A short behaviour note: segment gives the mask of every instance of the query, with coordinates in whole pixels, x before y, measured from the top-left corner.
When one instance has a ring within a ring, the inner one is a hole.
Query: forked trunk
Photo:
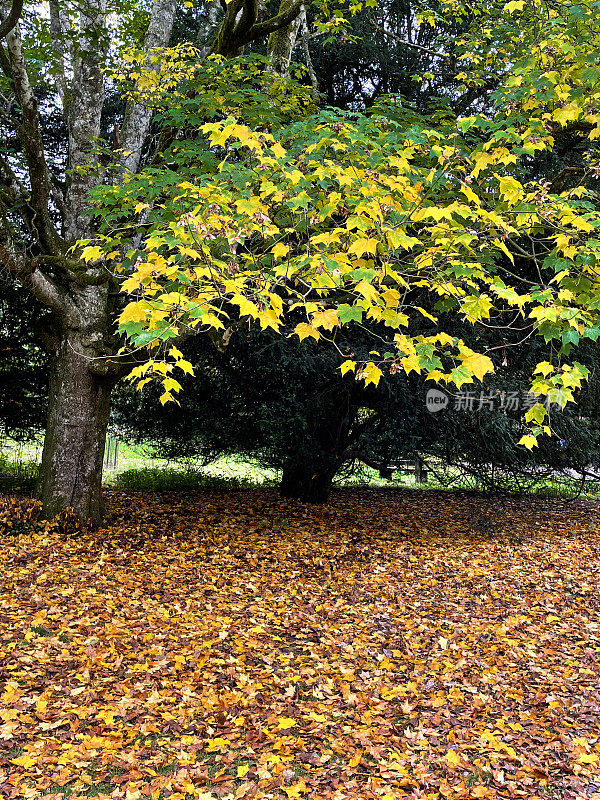
[[[77,334],[67,334],[62,337],[53,358],[50,382],[48,419],[38,486],[38,496],[42,502],[44,517],[49,518],[71,506],[80,519],[97,525],[103,517],[102,483],[102,469],[106,436],[110,410],[110,395],[116,383],[116,377],[96,374],[90,369],[91,363],[89,357],[82,354],[84,350]]]

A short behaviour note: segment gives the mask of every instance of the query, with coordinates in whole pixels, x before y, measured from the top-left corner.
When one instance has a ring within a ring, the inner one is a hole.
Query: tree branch
[[[209,52],[211,54],[218,54],[228,57],[235,55],[242,47],[257,39],[265,37],[289,25],[299,16],[304,0],[294,0],[290,6],[273,17],[263,22],[256,22],[257,14],[257,7],[256,0],[245,0],[239,3],[234,0],[227,5],[227,12]],[[242,11],[242,16],[236,25],[235,21],[240,11]]]
[[[19,250],[14,241],[10,227],[4,217],[0,215],[0,260],[8,271],[12,275],[41,302],[50,308],[63,318],[69,315],[69,306],[64,293],[49,277],[40,271],[32,260],[28,259],[25,253]]]
[[[153,112],[142,103],[136,102],[129,102],[126,108],[121,135],[121,147],[123,151],[130,154],[123,157],[122,163],[127,171],[136,172],[139,167],[143,148],[150,125]],[[176,0],[157,0],[153,3],[150,21],[144,42],[144,49],[149,54],[152,50],[167,46],[171,36],[176,7]]]
[[[380,476],[388,480],[391,478],[396,468],[390,466],[386,463],[376,461],[360,451],[354,450],[348,450],[341,454],[341,461],[352,460],[357,460],[378,471]]]
[[[34,212],[32,222],[40,244],[47,252],[57,254],[62,251],[62,242],[50,219],[48,203],[50,192],[50,185],[36,100],[29,80],[19,27],[18,23],[7,36],[8,63],[16,99],[21,109],[23,120],[18,131],[27,164],[31,189],[31,199],[29,204]]]
[[[303,5],[303,0],[296,0],[288,9],[279,13],[275,16],[263,22],[254,24],[248,32],[243,38],[239,45],[241,47],[257,39],[268,35],[288,25],[296,19],[300,12]]]
[[[23,0],[13,0],[10,12],[5,20],[0,22],[0,39],[6,37],[17,25],[22,13],[23,5]]]
[[[241,38],[245,33],[249,31],[256,22],[258,18],[258,4],[257,0],[245,0],[242,7],[242,13],[238,23],[236,25],[234,31],[234,38]]]

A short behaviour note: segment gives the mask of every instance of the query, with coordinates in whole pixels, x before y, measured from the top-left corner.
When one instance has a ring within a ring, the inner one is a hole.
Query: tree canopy
[[[466,67],[460,78],[475,86],[494,80],[495,87],[481,112],[464,118],[448,113],[426,118],[402,109],[394,98],[380,102],[368,114],[330,109],[295,120],[254,118],[255,107],[224,103],[216,121],[193,125],[162,154],[173,169],[142,173],[123,184],[95,190],[98,208],[120,209],[104,217],[103,238],[85,248],[83,256],[91,261],[110,253],[127,275],[121,287],[134,295],[120,317],[120,328],[138,348],[163,344],[159,354],[133,370],[142,385],[156,372],[164,385],[163,402],[180,389],[172,367],[192,368],[168,342],[190,330],[226,329],[233,319],[248,317],[277,330],[288,310],[303,309],[306,318],[294,328],[299,338],[334,338],[339,325],[382,323],[391,330],[365,363],[343,358],[342,371],[353,370],[368,383],[378,383],[384,363],[456,387],[483,377],[494,368],[490,358],[440,329],[427,336],[410,333],[415,319],[427,312],[413,302],[415,291],[432,293],[440,307],[472,322],[510,327],[516,318],[526,337],[536,334],[556,343],[556,358],[537,365],[532,392],[564,406],[588,373],[582,365],[568,360],[570,346],[583,337],[597,338],[597,215],[594,192],[587,179],[594,174],[594,142],[599,133],[597,108],[598,46],[597,18],[590,4],[555,9],[542,3],[516,3],[490,7],[478,14],[473,31],[452,41]],[[138,90],[169,108],[162,115],[163,131],[171,128],[169,117],[205,105],[190,49],[163,54],[167,81],[158,69],[135,74]],[[574,130],[590,144],[586,171],[577,185],[561,191],[535,174],[536,161],[553,149],[557,135]],[[531,448],[542,431],[550,432],[542,402],[528,412],[533,431],[521,440]],[[291,118],[305,99],[301,88],[289,87],[287,110]],[[221,61],[202,62],[202,70],[221,75]],[[150,182],[154,189],[151,203],[140,199]],[[460,12],[459,7],[447,5],[441,15]],[[246,70],[243,59],[227,69]]]

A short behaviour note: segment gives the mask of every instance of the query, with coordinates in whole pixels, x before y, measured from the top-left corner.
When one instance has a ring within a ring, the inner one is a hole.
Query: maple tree
[[[598,503],[487,499],[450,493],[338,491],[327,508],[280,500],[273,492],[255,491],[162,498],[137,494],[111,494],[112,522],[97,533],[62,534],[52,529],[4,539],[0,557],[0,669],[5,680],[0,695],[0,794],[8,800],[42,796],[182,800],[301,797],[313,800],[379,800],[463,798],[596,800],[600,773],[598,557]]]
[[[531,386],[534,394],[565,406],[588,373],[581,364],[563,359],[573,342],[598,336],[596,287],[597,253],[595,195],[583,184],[557,193],[528,174],[528,163],[553,147],[555,133],[575,125],[591,143],[597,138],[598,29],[593,9],[584,3],[559,10],[542,3],[517,1],[482,12],[477,19],[477,33],[455,43],[465,61],[464,80],[476,84],[492,72],[498,89],[490,96],[491,111],[463,119],[447,116],[438,121],[399,118],[382,103],[368,116],[331,110],[267,131],[238,114],[197,127],[193,141],[203,134],[218,165],[208,170],[192,169],[190,179],[182,180],[181,169],[160,184],[161,194],[149,205],[139,200],[144,180],[95,192],[98,206],[119,204],[123,214],[153,210],[146,231],[127,255],[123,289],[135,295],[120,317],[120,328],[136,346],[163,346],[160,355],[132,370],[141,387],[156,375],[163,382],[165,403],[181,388],[172,368],[193,369],[169,340],[187,331],[225,329],[238,315],[278,330],[287,310],[304,309],[307,318],[294,329],[300,338],[334,337],[337,326],[371,321],[389,326],[391,333],[364,364],[346,358],[341,371],[353,371],[368,384],[378,382],[385,364],[459,387],[493,370],[491,359],[443,331],[427,336],[410,334],[414,317],[429,313],[414,305],[413,292],[424,288],[467,320],[501,325],[508,311],[531,321],[530,332],[558,342],[556,361],[539,363]],[[172,52],[166,87],[158,71],[149,72],[143,87],[177,110],[179,100],[167,92],[194,73],[193,52]],[[86,248],[83,256],[93,261],[111,249],[115,259],[129,240],[106,225],[103,242]],[[540,433],[550,433],[545,407],[540,401],[527,414],[533,430],[520,441],[531,449]],[[523,264],[534,265],[538,276],[531,282],[524,274]],[[460,10],[459,4],[449,4],[442,13]]]
[[[282,74],[286,74],[302,5],[283,6],[271,19],[259,20],[256,6],[233,3],[195,38],[207,42],[204,52],[188,44],[167,50],[177,4],[159,0],[147,8],[121,4],[113,32],[102,1],[84,10],[52,0],[48,19],[27,8],[20,24],[6,32],[7,49],[2,58],[2,92],[8,99],[1,130],[19,144],[2,157],[1,255],[4,266],[53,314],[51,348],[54,365],[40,491],[48,515],[72,503],[82,517],[101,517],[101,465],[111,394],[127,360],[116,358],[122,340],[112,325],[123,304],[115,291],[119,281],[141,294],[121,319],[120,333],[130,335],[142,359],[146,348],[188,331],[216,328],[240,314],[277,328],[280,313],[296,300],[307,312],[299,334],[332,337],[338,326],[367,316],[390,325],[390,339],[369,362],[344,365],[375,384],[385,363],[459,384],[484,376],[492,367],[486,355],[438,332],[427,339],[411,335],[410,289],[420,282],[473,321],[503,323],[511,306],[547,338],[574,344],[582,336],[596,336],[594,297],[594,196],[584,190],[594,169],[597,34],[593,3],[554,8],[550,3],[516,1],[473,10],[455,2],[416,10],[415,25],[438,31],[419,52],[432,50],[434,60],[465,61],[464,85],[453,82],[447,93],[463,95],[462,109],[476,101],[484,112],[462,120],[444,112],[423,118],[381,101],[370,117],[331,111],[306,118],[314,95],[267,68],[259,78],[246,59],[229,58],[251,41],[268,36]],[[528,177],[538,155],[551,152],[554,137],[570,129],[590,144],[589,169],[578,187],[554,193]],[[566,402],[586,375],[561,352],[536,377],[533,390]],[[46,119],[50,111],[61,118],[69,155],[48,156]],[[159,357],[138,370],[163,376],[166,400],[179,388],[171,364]],[[324,7],[325,18],[311,21],[319,32],[346,26],[343,10]],[[532,412],[533,433],[523,440],[530,447],[547,421],[541,403]],[[540,267],[541,279],[533,288],[523,279],[523,260]],[[89,212],[91,192],[107,226],[102,239]],[[106,57],[110,51],[112,106],[106,103]],[[101,134],[113,142],[111,152],[93,150]],[[189,239],[199,232],[213,243],[197,249]],[[194,224],[203,208],[210,210],[205,231]],[[124,229],[114,237],[115,209]],[[170,357],[189,370],[176,347]],[[275,122],[271,134],[263,129],[266,115]]]

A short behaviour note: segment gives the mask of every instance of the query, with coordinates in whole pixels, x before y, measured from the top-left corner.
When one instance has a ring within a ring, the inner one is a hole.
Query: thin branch
[[[392,32],[387,30],[375,22],[371,22],[372,27],[373,27],[399,44],[405,46],[415,49],[441,59],[450,60],[450,56],[415,43],[402,39]]]

